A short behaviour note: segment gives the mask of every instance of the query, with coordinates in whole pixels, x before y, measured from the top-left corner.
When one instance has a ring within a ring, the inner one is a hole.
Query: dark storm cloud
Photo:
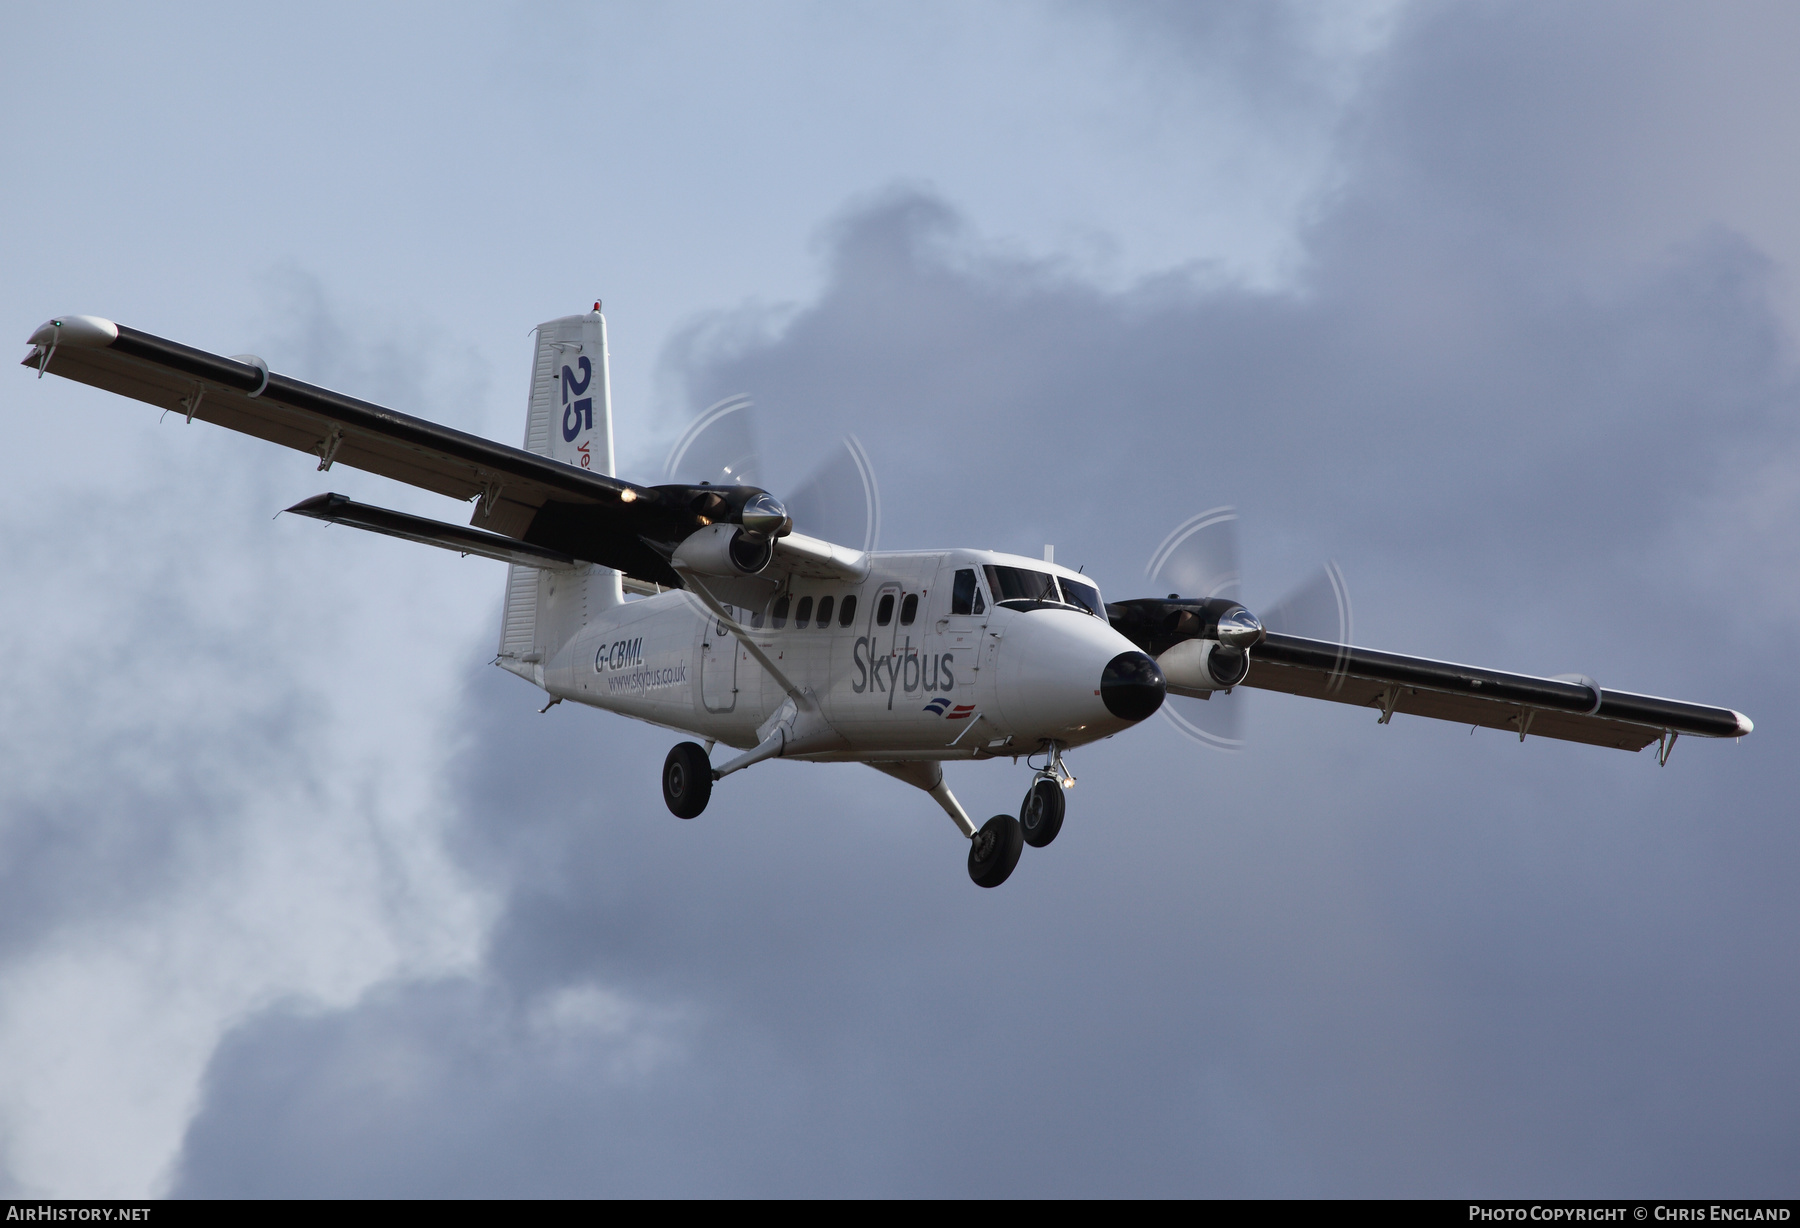
[[[289,526],[269,522],[298,467],[290,456],[200,425],[190,429],[135,402],[101,403],[85,389],[49,381],[14,393],[22,412],[50,423],[61,446],[130,457],[126,465],[90,464],[86,482],[61,503],[46,501],[15,525],[4,548],[4,571],[26,595],[18,629],[33,650],[34,684],[20,684],[23,663],[14,667],[15,698],[44,697],[34,672],[53,657],[61,694],[79,699],[17,714],[0,785],[0,959],[36,953],[48,934],[162,907],[184,874],[234,848],[253,799],[286,789],[315,799],[325,791],[304,748],[318,744],[328,705],[277,647],[307,646],[329,621],[329,584],[301,595],[296,552],[321,543],[289,537],[285,557],[270,548]],[[313,278],[290,270],[270,279],[266,349],[277,366],[329,385],[377,389],[385,404],[466,420],[482,383],[424,339],[372,324],[351,336]],[[448,367],[459,377],[436,386],[419,373]],[[331,581],[350,571],[338,555]],[[307,611],[306,595],[328,608]]]
[[[758,396],[766,445],[802,473],[831,433],[856,430],[882,475],[888,546],[971,543],[1033,553],[1046,540],[1124,597],[1165,527],[1216,501],[1244,504],[1269,577],[1334,552],[1360,577],[1359,639],[1543,671],[1601,662],[1607,683],[1736,704],[1759,720],[1747,747],[1681,743],[1670,766],[1592,748],[1533,743],[1264,697],[1249,753],[1206,756],[1157,724],[1081,753],[1069,827],[995,893],[964,882],[958,840],[925,798],[864,768],[774,764],[731,778],[691,824],[662,812],[654,771],[671,735],[565,706],[539,717],[525,685],[487,670],[469,684],[458,856],[505,901],[479,977],[388,988],[347,1012],[265,1012],[222,1046],[187,1141],[179,1193],[1583,1194],[1624,1188],[1639,1196],[1784,1193],[1800,1131],[1790,1025],[1796,1004],[1791,657],[1690,627],[1689,561],[1665,555],[1687,519],[1711,515],[1745,452],[1793,456],[1794,390],[1759,251],[1727,230],[1686,232],[1653,252],[1570,261],[1603,246],[1621,115],[1650,72],[1610,46],[1604,22],[1525,8],[1437,11],[1406,33],[1371,89],[1343,190],[1313,229],[1303,289],[1256,295],[1182,275],[1108,294],[1054,266],[995,256],[932,196],[896,193],[840,220],[821,297],[770,332],[740,316],[695,327],[670,352],[696,406],[744,389]],[[1026,777],[991,763],[951,774],[973,812],[1012,808]],[[1545,102],[1546,80],[1581,84]]]

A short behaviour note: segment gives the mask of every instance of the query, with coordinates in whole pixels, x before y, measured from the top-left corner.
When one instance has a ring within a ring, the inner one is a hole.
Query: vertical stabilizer
[[[605,323],[597,302],[593,312],[560,318],[538,326],[524,441],[526,451],[595,472],[612,476],[615,464]],[[617,571],[591,566],[576,574],[555,576],[513,563],[508,572],[498,664],[542,685],[544,664],[597,612],[618,605],[623,598]]]

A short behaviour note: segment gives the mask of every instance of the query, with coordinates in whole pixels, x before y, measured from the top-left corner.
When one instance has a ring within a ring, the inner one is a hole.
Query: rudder
[[[610,476],[615,467],[605,322],[598,302],[592,312],[564,317],[538,325],[523,448],[529,452]],[[622,601],[619,572],[591,565],[572,575],[553,576],[534,568],[511,564],[507,577],[498,664],[542,686],[544,663],[595,614]]]

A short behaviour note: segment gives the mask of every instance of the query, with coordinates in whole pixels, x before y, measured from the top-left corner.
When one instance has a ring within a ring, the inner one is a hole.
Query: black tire
[[[1023,846],[1023,834],[1018,820],[1010,815],[997,815],[986,822],[970,842],[968,869],[972,881],[984,888],[996,887],[1005,882],[1019,861]]]
[[[684,742],[672,748],[665,760],[662,779],[664,800],[671,813],[682,819],[691,819],[702,813],[708,803],[713,783],[711,764],[705,749],[695,742]]]
[[[1062,827],[1066,806],[1064,791],[1055,779],[1039,778],[1033,784],[1022,803],[1019,817],[1024,842],[1035,848],[1047,847],[1056,837]]]

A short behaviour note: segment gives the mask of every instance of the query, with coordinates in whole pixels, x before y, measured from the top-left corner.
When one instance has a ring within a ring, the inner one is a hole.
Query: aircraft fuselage
[[[1066,749],[1112,735],[1142,718],[1120,716],[1101,689],[1109,662],[1139,650],[1108,624],[1096,590],[1079,573],[1043,561],[982,550],[874,553],[868,577],[859,584],[792,578],[758,610],[728,607],[755,644],[793,683],[814,693],[823,715],[848,743],[844,748],[794,756],[818,760],[956,759],[1032,753],[1053,741]],[[757,729],[781,707],[787,693],[728,626],[688,592],[670,591],[622,603],[597,615],[533,677],[551,694],[741,748],[757,744]],[[992,589],[1020,575],[1053,575],[1088,594],[1078,600],[1010,601]]]

